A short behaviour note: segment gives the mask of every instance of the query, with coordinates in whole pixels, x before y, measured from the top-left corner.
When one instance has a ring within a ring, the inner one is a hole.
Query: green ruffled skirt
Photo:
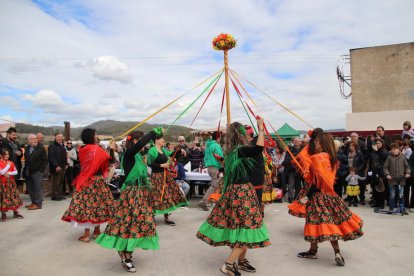
[[[157,215],[166,214],[171,212],[179,208],[179,207],[188,206],[189,202],[186,200],[185,196],[181,191],[179,187],[171,176],[167,174],[165,184],[164,183],[164,173],[153,173],[151,177],[152,192],[154,213]]]
[[[153,250],[159,249],[158,238],[156,227],[153,217],[153,210],[151,202],[152,196],[150,188],[148,187],[128,186],[121,192],[118,209],[112,219],[110,219],[104,233],[101,234],[96,240],[97,243],[106,248],[115,249],[118,251],[134,251],[134,249],[139,248]]]
[[[212,246],[220,246],[241,247],[254,248],[265,247],[270,245],[269,237],[266,225],[263,223],[263,219],[261,211],[261,207],[258,201],[256,193],[253,187],[249,182],[245,184],[233,184],[228,186],[227,190],[217,203],[208,218],[200,227],[197,234],[197,237]]]

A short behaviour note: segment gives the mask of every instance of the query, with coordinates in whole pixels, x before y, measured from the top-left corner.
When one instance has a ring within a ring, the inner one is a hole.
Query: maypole
[[[214,38],[212,42],[214,50],[219,50],[224,52],[224,59],[225,81],[225,90],[226,100],[227,122],[227,126],[230,125],[231,121],[230,99],[229,80],[229,76],[228,55],[228,51],[233,48],[236,47],[236,40],[231,35],[227,34],[220,34],[220,35]]]

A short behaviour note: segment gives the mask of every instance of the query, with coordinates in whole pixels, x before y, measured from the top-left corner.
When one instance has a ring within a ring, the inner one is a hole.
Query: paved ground
[[[265,221],[269,229],[272,245],[268,248],[251,250],[248,254],[248,258],[257,269],[256,275],[388,275],[414,275],[414,212],[405,217],[376,214],[368,207],[353,208],[364,220],[365,235],[361,239],[340,244],[346,263],[346,267],[336,267],[333,258],[333,252],[329,243],[322,243],[320,247],[318,260],[300,259],[296,257],[297,252],[308,249],[308,244],[304,241],[302,236],[304,220],[288,215],[286,204],[273,204],[266,207]],[[120,266],[119,257],[115,251],[102,248],[93,242],[87,244],[76,241],[82,232],[59,219],[69,203],[69,200],[57,203],[46,199],[43,210],[29,211],[22,207],[23,220],[12,219],[0,224],[0,275],[118,275],[128,275]],[[137,275],[186,275],[223,275],[218,270],[230,249],[223,247],[213,248],[195,238],[196,230],[209,213],[193,207],[180,209],[171,216],[177,223],[176,227],[164,225],[161,221],[161,217],[156,218],[160,221],[158,229],[161,249],[157,251],[136,251],[134,258],[137,269]],[[25,205],[29,199],[24,195]],[[198,201],[191,201],[193,206]],[[244,271],[243,275],[250,274]]]

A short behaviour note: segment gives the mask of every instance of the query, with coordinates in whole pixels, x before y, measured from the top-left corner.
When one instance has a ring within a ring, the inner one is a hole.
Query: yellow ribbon
[[[124,137],[130,132],[139,127],[146,122],[161,112],[166,109],[174,103],[183,97],[196,88],[200,86],[207,81],[215,76],[223,70],[222,68],[215,73],[209,77],[192,88],[183,94],[166,105],[152,114],[148,117],[120,135],[113,139],[119,139]]]

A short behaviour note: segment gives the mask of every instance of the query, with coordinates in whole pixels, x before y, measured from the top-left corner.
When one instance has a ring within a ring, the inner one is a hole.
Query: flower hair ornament
[[[244,136],[246,136],[246,130],[244,126],[245,125],[240,125],[239,130],[238,128],[238,132]]]
[[[126,138],[127,141],[130,141],[132,138],[131,134],[130,136],[129,134]]]
[[[313,133],[313,130],[309,130],[307,133],[309,137],[312,137]]]

